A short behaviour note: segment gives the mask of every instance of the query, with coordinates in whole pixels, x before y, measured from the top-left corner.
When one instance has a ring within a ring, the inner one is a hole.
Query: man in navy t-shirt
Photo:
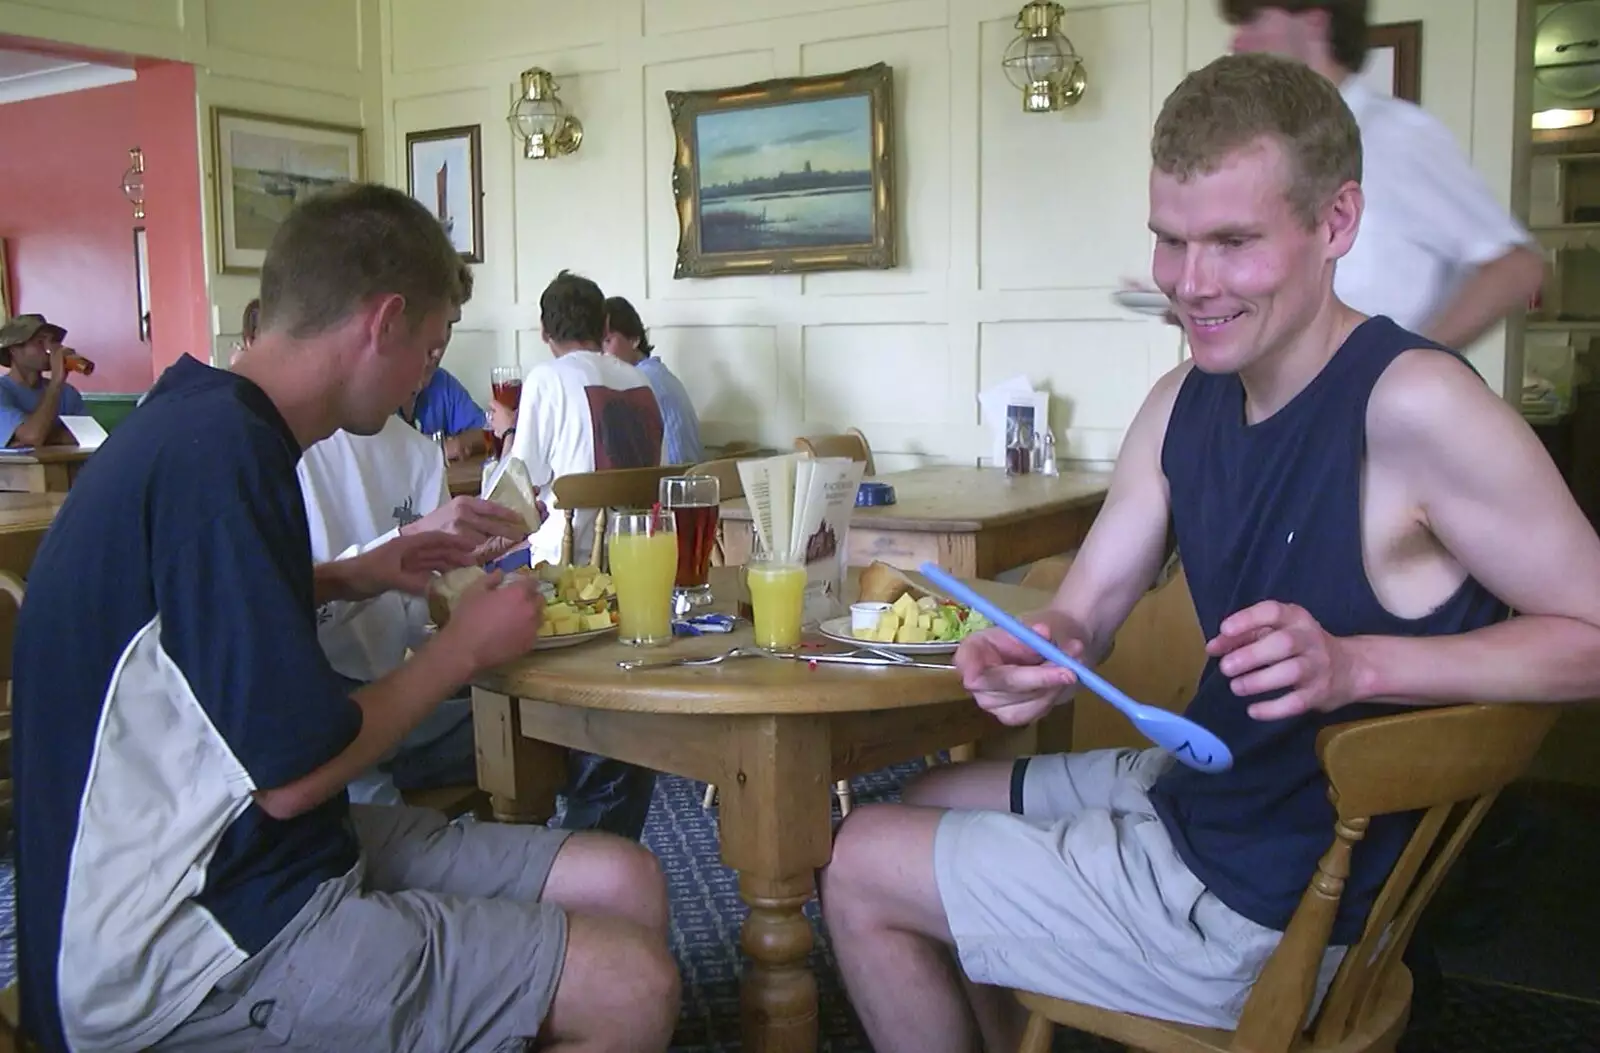
[[[676,972],[665,942],[665,889],[653,856],[621,838],[489,824],[462,829],[423,809],[351,807],[343,790],[476,672],[525,652],[535,639],[541,606],[535,582],[491,577],[463,597],[449,625],[397,671],[352,693],[322,655],[314,617],[319,603],[425,589],[433,573],[469,562],[469,544],[443,533],[410,534],[351,559],[315,566],[295,467],[303,449],[338,429],[375,434],[416,387],[460,297],[457,257],[433,216],[392,188],[351,184],[302,201],[279,228],[262,271],[261,334],[226,373],[183,357],[84,469],[36,557],[17,630],[14,687],[20,991],[26,1032],[47,1049],[231,1051],[274,1045],[352,1051],[497,1049],[538,1037],[621,1048],[664,1049],[676,1011]]]
[[[1355,242],[1363,210],[1361,132],[1332,82],[1299,62],[1259,54],[1225,57],[1188,76],[1166,100],[1153,132],[1150,201],[1154,277],[1184,329],[1190,358],[1158,381],[1127,430],[1104,507],[1049,607],[1029,619],[1068,651],[1097,662],[1164,562],[1169,532],[1175,534],[1210,657],[1186,712],[1230,747],[1234,766],[1214,775],[1177,765],[1165,751],[1124,749],[949,766],[906,790],[904,804],[856,810],[841,826],[822,884],[824,912],[847,991],[878,1053],[1017,1049],[1023,1024],[1013,989],[1200,1027],[1232,1029],[1332,839],[1335,815],[1315,748],[1323,728],[1415,705],[1575,700],[1600,695],[1600,542],[1527,424],[1454,352],[1339,302],[1334,267]],[[1076,685],[1071,672],[1047,664],[1001,630],[964,640],[954,659],[978,704],[1009,726],[1036,721]],[[1313,1002],[1364,925],[1416,819],[1394,814],[1373,819],[1352,854]]]

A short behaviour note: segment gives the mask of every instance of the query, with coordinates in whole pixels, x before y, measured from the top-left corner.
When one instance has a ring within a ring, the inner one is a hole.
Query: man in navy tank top
[[[822,885],[824,911],[846,986],[876,1050],[926,1052],[1016,1049],[1022,1027],[1012,988],[1203,1026],[1231,1028],[1332,837],[1333,814],[1313,745],[1323,727],[1419,705],[1566,701],[1600,695],[1600,543],[1529,427],[1457,354],[1337,300],[1334,267],[1355,241],[1363,209],[1361,139],[1353,116],[1329,80],[1294,60],[1251,53],[1225,57],[1188,76],[1166,101],[1153,134],[1150,203],[1154,281],[1171,298],[1193,357],[1157,382],[1128,430],[1104,508],[1050,606],[1030,620],[1069,650],[1096,661],[1164,563],[1169,528],[1176,536],[1210,657],[1186,713],[1228,743],[1236,762],[1226,774],[1198,774],[1156,750],[1114,750],[942,768],[907,790],[904,804],[857,809],[841,827]],[[1008,726],[1032,723],[1069,695],[1076,681],[994,629],[964,641],[955,660],[978,703]],[[1324,988],[1411,830],[1405,818],[1373,823],[1356,853],[1324,971]]]

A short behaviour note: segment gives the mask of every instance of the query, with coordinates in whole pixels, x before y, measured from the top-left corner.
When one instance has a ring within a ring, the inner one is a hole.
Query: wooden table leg
[[[479,786],[490,794],[494,817],[498,821],[512,823],[545,823],[554,813],[556,796],[566,780],[566,751],[561,747],[526,737],[522,732],[518,700],[474,687],[472,709]]]
[[[820,717],[772,717],[740,718],[731,732],[729,774],[719,781],[721,842],[724,861],[739,873],[741,895],[752,911],[743,928],[741,944],[751,960],[741,984],[742,1048],[749,1053],[813,1053],[818,1035],[818,987],[806,961],[813,944],[811,924],[801,911],[814,892],[814,873],[831,858],[831,759],[827,724]]]

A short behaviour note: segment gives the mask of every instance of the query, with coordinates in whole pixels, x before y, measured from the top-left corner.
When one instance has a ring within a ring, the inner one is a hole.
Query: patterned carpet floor
[[[673,1048],[676,1053],[735,1053],[741,1048],[738,1033],[739,926],[746,912],[738,896],[735,876],[719,862],[714,812],[701,808],[702,786],[674,777],[662,778],[644,840],[663,861],[673,904],[672,939],[683,972],[684,1000]],[[1453,976],[1446,983],[1444,1002],[1437,1024],[1427,1034],[1410,1036],[1402,1049],[1407,1053],[1600,1053],[1600,998],[1551,995],[1501,982]],[[814,903],[808,909],[818,936],[811,963],[819,980],[821,1009],[819,1050],[823,1053],[865,1053],[870,1050],[839,984],[831,952]],[[14,914],[11,866],[0,863],[0,985],[14,976]],[[911,765],[855,779],[857,801],[894,800],[902,780],[921,765]],[[1056,1053],[1108,1053],[1119,1048],[1086,1035],[1057,1031]],[[1593,915],[1595,901],[1587,896],[1574,908]],[[1600,984],[1600,977],[1590,973],[1589,982]]]

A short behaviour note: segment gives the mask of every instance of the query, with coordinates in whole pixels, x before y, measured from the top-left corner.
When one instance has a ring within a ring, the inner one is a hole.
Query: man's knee
[[[939,813],[924,809],[888,804],[856,808],[838,829],[831,861],[819,874],[822,909],[837,940],[840,934],[887,927],[932,934],[945,930],[935,873],[934,849]]]
[[[679,1012],[680,980],[676,962],[660,934],[623,919],[575,914],[569,916],[568,946],[562,973],[545,1030],[546,1039],[600,1050],[637,1051],[666,1050]]]
[[[556,859],[544,895],[572,912],[597,914],[625,918],[665,938],[668,918],[668,901],[664,875],[655,854],[639,844],[610,834],[575,833],[567,839]]]

